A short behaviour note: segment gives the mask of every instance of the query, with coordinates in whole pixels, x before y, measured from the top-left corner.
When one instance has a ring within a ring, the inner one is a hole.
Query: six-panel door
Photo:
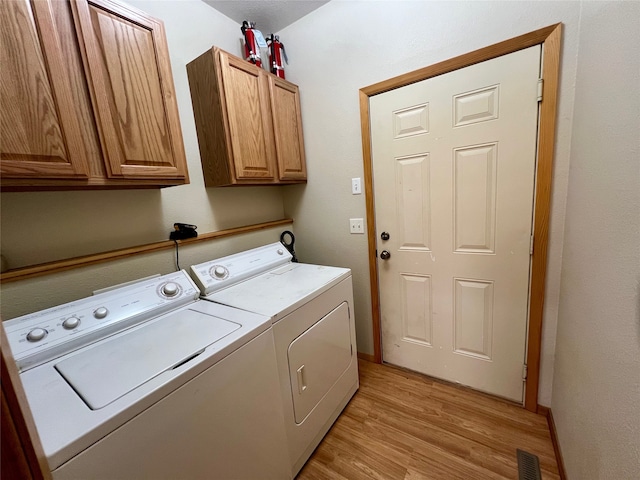
[[[379,259],[379,273],[383,354],[385,361],[521,402],[523,397],[523,368],[525,353],[538,106],[537,91],[541,47],[536,46],[372,97],[370,101],[372,138],[376,226],[390,236],[379,240],[378,251],[388,250],[391,256]]]

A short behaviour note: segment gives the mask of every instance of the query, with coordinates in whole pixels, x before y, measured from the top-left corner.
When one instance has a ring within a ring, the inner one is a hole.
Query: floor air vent
[[[539,462],[539,458],[535,455],[517,448],[518,477],[518,480],[541,480],[541,475]]]

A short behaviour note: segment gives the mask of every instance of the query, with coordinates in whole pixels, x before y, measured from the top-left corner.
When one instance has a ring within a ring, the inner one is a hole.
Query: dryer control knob
[[[98,307],[93,313],[94,317],[98,319],[102,319],[106,317],[108,313],[108,310],[104,307]]]
[[[178,293],[179,289],[178,285],[173,282],[169,282],[163,286],[162,289],[162,293],[167,296],[170,297],[174,296]]]
[[[227,269],[226,268],[222,266],[219,266],[215,268],[214,273],[215,277],[220,278],[221,278],[225,277],[227,273]]]
[[[281,249],[278,249],[277,251],[278,255],[283,255],[284,253],[285,252]]]
[[[33,329],[28,333],[26,337],[28,341],[33,342],[37,342],[41,340],[46,337],[47,333],[48,333],[47,330],[40,328],[36,328],[34,329]]]
[[[75,329],[80,323],[80,319],[77,317],[73,316],[64,320],[62,323],[63,328],[69,330]]]

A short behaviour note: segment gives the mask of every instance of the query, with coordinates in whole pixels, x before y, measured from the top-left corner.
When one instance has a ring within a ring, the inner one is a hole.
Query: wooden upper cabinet
[[[186,163],[164,28],[161,22],[137,10],[109,0],[72,0],[75,21],[78,27],[79,39],[85,53],[85,68],[96,113],[98,129],[107,158],[107,176],[112,177],[186,177]]]
[[[298,87],[269,73],[254,65],[217,48],[213,47],[187,65],[191,95],[205,181],[206,186],[214,186],[301,183],[306,181],[306,172]]]
[[[303,180],[307,178],[300,106],[299,91],[297,86],[278,77],[271,75],[269,79],[271,98],[271,110],[273,119],[279,177],[281,181],[294,180]]]
[[[228,128],[235,175],[238,180],[257,179],[274,181],[275,147],[272,133],[273,129],[270,116],[262,114],[269,108],[269,88],[266,77],[253,65],[241,59],[220,51],[219,56],[222,79],[224,102],[227,106]]]
[[[148,188],[189,183],[177,105],[163,24],[138,10],[112,0],[0,0],[0,49],[2,72],[0,87],[0,179],[3,191],[105,188]]]
[[[81,133],[73,101],[71,84],[63,67],[64,55],[56,36],[57,25],[47,1],[10,0],[0,2],[0,63],[2,71],[2,79],[0,83],[0,173],[3,178],[17,177],[22,178],[44,177],[53,178],[87,178],[89,174]]]

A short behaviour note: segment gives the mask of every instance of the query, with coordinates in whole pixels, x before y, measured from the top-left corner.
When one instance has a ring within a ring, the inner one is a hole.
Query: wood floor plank
[[[354,452],[346,445],[333,437],[329,437],[323,445],[323,449],[331,454],[331,461],[325,465],[340,475],[350,480],[386,480],[394,478],[404,478],[405,468],[397,469],[388,469],[386,465],[378,458],[369,458],[358,451]],[[306,473],[309,469],[307,467],[312,465],[307,464],[297,477],[307,479]]]
[[[409,467],[409,471],[417,471],[424,475],[430,475],[433,470],[446,470],[450,478],[455,479],[469,479],[504,480],[510,480],[509,478],[486,469],[477,464],[474,464],[452,453],[442,449],[436,448],[424,448],[414,452]]]
[[[402,418],[397,412],[387,412],[383,414],[373,415],[366,424],[365,433],[385,440],[389,442],[398,442],[404,444],[415,452],[419,452],[428,449],[438,449],[449,452],[457,457],[475,463],[479,466],[501,476],[507,476],[517,467],[514,455],[506,455],[495,450],[461,436],[423,422],[419,422],[409,417]]]
[[[379,479],[391,480],[454,479],[491,479],[500,480],[517,478],[516,448],[520,448],[539,456],[543,480],[559,480],[557,465],[545,417],[531,413],[508,401],[439,381],[414,372],[361,360],[359,364],[360,374],[360,389],[298,475],[298,480],[334,479],[338,480]]]
[[[344,410],[343,409],[342,415],[347,415],[361,422],[364,422],[368,416],[373,404],[373,400],[361,395],[355,395],[352,399]]]
[[[468,438],[478,443],[505,453],[512,454],[514,444],[519,448],[530,450],[535,450],[536,454],[547,456],[551,455],[550,459],[554,461],[553,451],[550,447],[550,437],[542,437],[539,431],[521,427],[515,427],[506,422],[502,422],[482,412],[471,409],[464,409],[452,404],[426,396],[422,400],[420,404],[405,405],[404,401],[396,402],[390,400],[387,393],[380,393],[364,387],[362,394],[374,398],[376,406],[372,411],[374,415],[380,409],[383,414],[387,412],[398,412],[405,417],[408,423],[406,428],[412,428],[411,423],[423,426],[438,427],[462,437]],[[476,391],[471,394],[477,395]]]
[[[396,478],[403,478],[406,472],[406,466],[410,459],[410,452],[403,451],[389,444],[379,442],[364,435],[357,429],[352,429],[348,426],[348,422],[344,422],[334,430],[331,436],[327,437],[327,443],[342,451],[343,458],[348,455],[359,467],[363,471],[368,472],[368,478],[379,478],[383,479]]]
[[[361,395],[366,396],[371,395],[376,401],[369,417],[388,424],[393,421],[399,422],[396,428],[411,432],[418,436],[422,436],[423,440],[428,441],[429,432],[435,429],[440,435],[447,434],[456,434],[449,440],[450,448],[461,448],[460,439],[467,439],[506,455],[514,455],[516,447],[529,451],[541,457],[541,464],[549,463],[555,465],[555,459],[549,436],[547,440],[539,437],[538,432],[530,432],[524,428],[515,428],[507,424],[496,422],[482,414],[469,411],[460,410],[443,402],[424,397],[421,408],[414,405],[402,409],[402,402],[396,403],[389,401],[387,395],[379,395],[364,388]]]
[[[331,465],[332,456],[329,455],[326,448],[321,451],[317,451],[317,456],[314,455],[307,463],[304,468],[305,473],[303,477],[307,480],[350,480],[349,478],[344,476],[335,470]]]
[[[435,383],[431,389],[431,397],[447,401],[447,403],[457,405],[462,408],[466,407],[490,415],[507,423],[545,429],[547,425],[545,417],[525,410],[520,406],[506,400],[483,395],[478,395],[470,396],[467,388],[455,386],[443,383]]]

